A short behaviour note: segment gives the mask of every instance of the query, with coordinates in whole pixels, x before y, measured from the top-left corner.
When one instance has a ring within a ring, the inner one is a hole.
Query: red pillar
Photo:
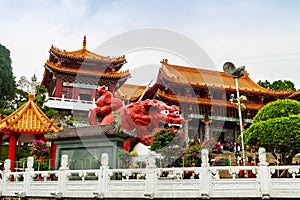
[[[108,90],[113,94],[114,94],[114,90],[115,88],[113,84],[111,83],[109,86]]]
[[[77,100],[80,92],[80,89],[76,87],[74,87],[73,92],[74,92],[73,95],[73,99]]]
[[[54,96],[55,97],[61,98],[62,96],[62,87],[63,83],[62,78],[57,77],[56,80],[56,86]]]
[[[10,140],[8,154],[8,159],[12,160],[11,161],[11,165],[10,170],[13,171],[14,171],[14,165],[16,150],[17,135],[15,133],[11,133],[10,136]]]
[[[56,152],[56,145],[52,140],[51,142],[50,157],[50,165],[53,170],[55,168],[55,164]]]
[[[92,102],[94,98],[96,101],[96,89],[93,89],[91,92],[91,100]]]
[[[2,143],[3,135],[5,134],[1,133],[0,134],[0,161],[2,158]]]

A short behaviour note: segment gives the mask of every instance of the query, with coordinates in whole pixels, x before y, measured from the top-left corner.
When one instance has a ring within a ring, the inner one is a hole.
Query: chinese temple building
[[[105,85],[109,91],[114,92],[115,96],[123,100],[125,104],[146,99],[158,99],[170,105],[178,105],[188,122],[188,131],[190,138],[197,138],[202,140],[214,137],[222,141],[236,141],[240,132],[237,105],[231,103],[232,95],[236,93],[236,86],[232,75],[217,71],[175,65],[168,63],[168,59],[163,59],[158,74],[156,82],[152,87],[124,84],[126,80],[130,77],[129,71],[121,71],[121,68],[126,62],[125,56],[115,57],[107,57],[90,52],[86,48],[86,37],[84,37],[82,49],[75,51],[71,51],[61,50],[51,45],[49,58],[45,64],[45,70],[44,77],[41,84],[47,88],[49,95],[49,99],[46,105],[52,108],[59,109],[61,116],[74,115],[74,111],[79,111],[83,113],[81,119],[86,120],[88,111],[95,106],[95,101],[98,97],[96,91],[97,87]],[[261,87],[252,80],[246,71],[243,77],[238,78],[238,84],[240,95],[246,96],[245,110],[242,112],[243,124],[246,128],[252,123],[252,119],[261,108],[268,103],[279,99],[292,98],[297,99],[300,95],[291,91],[274,91]],[[80,126],[78,122],[75,126]]]
[[[31,93],[29,96],[29,101],[17,110],[7,117],[0,121],[0,132],[1,140],[9,137],[9,146],[8,157],[11,161],[11,170],[14,171],[14,164],[16,152],[16,144],[19,140],[19,142],[31,142],[35,139],[40,140],[45,140],[44,135],[47,133],[52,133],[60,131],[60,127],[56,126],[54,122],[47,117],[39,107],[35,104],[33,100],[35,95]],[[55,158],[55,146],[54,143],[51,147],[51,158]],[[2,150],[2,141],[0,147],[0,153]]]
[[[53,46],[51,46],[49,53],[49,58],[44,65],[45,69],[43,78],[41,85],[47,88],[49,95],[49,99],[46,105],[52,108],[56,108],[60,110],[62,115],[66,115],[70,114],[72,110],[76,110],[85,112],[84,116],[87,116],[86,111],[93,107],[96,98],[96,87],[103,85],[107,86],[108,90],[112,92],[125,82],[130,75],[128,70],[124,72],[120,70],[126,62],[125,56],[113,57],[107,57],[96,54],[86,49],[86,36],[84,36],[82,49],[74,51],[61,50]]]
[[[139,99],[153,98],[158,99],[170,105],[176,105],[180,106],[182,112],[188,120],[188,128],[189,136],[203,140],[213,137],[223,141],[237,141],[237,138],[240,133],[239,125],[238,110],[236,104],[231,104],[230,99],[232,94],[236,94],[235,82],[232,75],[227,74],[223,72],[180,66],[169,64],[167,59],[163,59],[161,68],[159,70],[156,83],[144,93],[145,88],[145,87],[124,84],[115,94],[119,98],[123,99],[127,102],[133,102]],[[238,79],[240,95],[247,96],[247,102],[245,103],[246,109],[242,112],[244,125],[246,127],[252,122],[252,118],[255,116],[259,109],[269,102],[279,99],[285,99],[294,92],[290,91],[284,91],[276,92],[262,87],[253,82],[246,71],[245,75]],[[143,97],[140,96],[145,93]]]

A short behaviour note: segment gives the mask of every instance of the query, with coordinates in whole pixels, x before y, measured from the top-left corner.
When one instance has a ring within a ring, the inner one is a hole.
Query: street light
[[[240,67],[236,69],[233,63],[229,62],[227,62],[223,65],[223,69],[226,74],[230,74],[233,75],[233,79],[235,80],[236,91],[237,97],[238,98],[234,99],[234,95],[231,95],[230,103],[231,102],[232,104],[235,99],[237,101],[237,105],[239,118],[240,130],[241,136],[242,154],[243,165],[245,166],[246,165],[245,158],[244,139],[244,134],[243,136],[244,128],[242,122],[242,115],[241,110],[242,112],[242,106],[244,109],[244,105],[243,103],[247,100],[245,96],[241,96],[240,98],[238,83],[238,78],[244,76],[245,68],[245,66]]]

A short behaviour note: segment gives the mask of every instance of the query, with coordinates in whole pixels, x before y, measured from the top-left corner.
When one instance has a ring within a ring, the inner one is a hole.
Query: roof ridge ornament
[[[83,44],[83,48],[82,49],[86,50],[86,35],[84,35]]]
[[[33,100],[35,96],[33,93],[29,93],[28,98],[29,96],[29,101],[33,101]]]

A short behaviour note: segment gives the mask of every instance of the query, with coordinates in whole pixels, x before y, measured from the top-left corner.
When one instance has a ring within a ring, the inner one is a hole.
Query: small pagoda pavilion
[[[107,57],[96,54],[86,49],[86,36],[84,36],[82,49],[73,51],[60,50],[52,45],[49,52],[50,54],[48,59],[45,64],[45,71],[41,85],[45,86],[47,88],[50,95],[56,97],[62,97],[63,94],[65,98],[72,98],[77,99],[79,95],[81,100],[94,100],[96,93],[95,87],[101,85],[106,85],[110,91],[114,92],[114,89],[125,82],[129,76],[129,71],[120,71],[121,68],[126,62],[125,56],[113,57]]]
[[[31,93],[29,95],[29,101],[17,110],[7,117],[0,121],[0,131],[1,141],[5,138],[9,137],[9,144],[8,157],[11,161],[11,170],[14,171],[14,164],[16,152],[16,143],[19,141],[26,142],[30,142],[35,139],[40,140],[44,140],[45,142],[44,134],[56,132],[60,131],[60,128],[54,124],[54,122],[47,117],[43,112],[36,104],[33,100],[35,95]],[[52,152],[56,153],[55,152],[55,145],[51,145],[51,154],[49,159],[54,160],[55,156]],[[2,152],[2,141],[0,144],[0,152]]]
[[[87,119],[89,109],[93,108],[95,104],[95,99],[98,98],[96,91],[97,87],[104,85],[106,86],[108,90],[112,92],[120,87],[130,76],[129,70],[121,71],[122,66],[127,62],[124,55],[116,57],[104,56],[97,54],[87,50],[87,40],[85,35],[81,49],[73,51],[62,50],[52,45],[49,51],[49,57],[44,66],[45,69],[43,79],[40,86],[46,86],[49,96],[46,106],[59,110],[60,116],[74,115],[73,111],[76,111],[76,115],[78,119],[73,120],[82,125],[87,125],[86,122],[80,120],[82,119]]]

